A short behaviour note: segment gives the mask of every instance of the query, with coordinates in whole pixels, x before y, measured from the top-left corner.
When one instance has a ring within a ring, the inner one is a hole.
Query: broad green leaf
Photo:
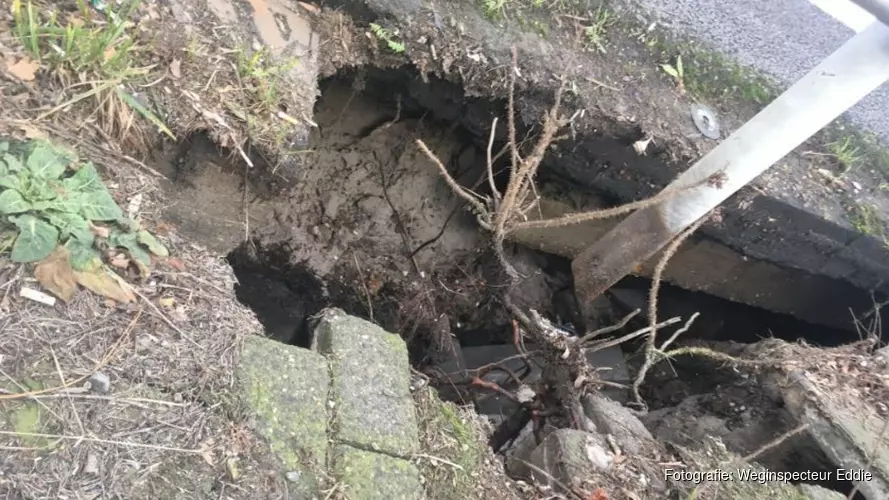
[[[12,248],[11,259],[15,262],[32,262],[41,260],[47,257],[55,247],[59,238],[59,232],[54,226],[34,216],[27,214],[8,218],[19,228],[19,235]]]
[[[9,148],[9,142],[7,141],[4,141],[0,142],[0,154],[4,154],[8,152]]]
[[[72,237],[66,242],[65,246],[69,254],[69,262],[74,270],[85,271],[94,271],[103,265],[100,254],[91,243],[87,243]]]
[[[34,176],[46,179],[58,179],[64,172],[68,163],[72,160],[70,157],[48,143],[41,141],[37,141],[27,158],[26,163],[27,168]]]
[[[77,193],[90,192],[102,190],[106,190],[101,178],[91,162],[88,162],[81,165],[79,169],[70,177],[63,179],[62,183],[64,188],[70,193]]]
[[[108,191],[103,189],[102,191],[82,192],[77,194],[69,200],[82,216],[89,220],[98,221],[114,221],[123,217],[123,211],[116,203]]]
[[[32,190],[32,200],[53,200],[58,198],[58,193],[57,184],[37,178],[36,182],[32,182],[31,186]]]
[[[18,172],[23,170],[23,166],[20,160],[16,157],[8,153],[5,154],[3,159],[9,172]]]
[[[150,255],[140,244],[138,234],[121,231],[114,229],[109,236],[109,244],[115,247],[121,247],[127,250],[133,258],[141,262],[146,265],[150,265]]]
[[[11,189],[7,189],[0,193],[0,213],[5,214],[15,214],[25,212],[32,209],[31,204],[27,202],[17,190]]]
[[[0,186],[5,188],[14,189],[18,191],[22,191],[22,183],[20,178],[15,174],[9,174],[5,175],[0,175]]]
[[[94,235],[89,226],[89,222],[81,216],[75,213],[50,211],[44,214],[49,222],[59,229],[62,238],[70,236],[90,245],[92,245],[94,240]]]
[[[165,257],[169,256],[169,251],[157,238],[148,231],[143,230],[138,232],[138,241],[147,247],[151,253],[160,257]]]

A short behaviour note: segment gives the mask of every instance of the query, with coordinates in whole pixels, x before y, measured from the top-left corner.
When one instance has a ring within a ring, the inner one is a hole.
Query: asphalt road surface
[[[788,85],[792,84],[855,34],[853,30],[806,0],[636,0],[656,14],[661,24],[705,43],[744,64],[754,67]],[[877,134],[884,144],[889,144],[889,85],[884,84],[848,112],[848,118],[856,125]]]

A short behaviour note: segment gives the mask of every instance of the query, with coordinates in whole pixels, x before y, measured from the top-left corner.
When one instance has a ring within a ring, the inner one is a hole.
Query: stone
[[[539,444],[533,432],[533,422],[528,422],[515,438],[506,450],[504,454],[505,458],[505,467],[510,476],[516,478],[524,478],[526,479],[531,477],[531,469],[528,465],[531,460],[531,456]],[[541,431],[541,438],[543,439],[557,429],[549,425],[545,425]]]
[[[88,381],[92,391],[99,394],[107,394],[110,390],[111,384],[109,376],[103,372],[97,372],[90,375]]]
[[[598,432],[611,435],[623,453],[636,456],[645,455],[652,450],[659,448],[658,444],[645,426],[630,410],[618,403],[599,394],[589,394],[582,399],[584,411],[594,424]]]
[[[418,470],[414,465],[403,459],[359,449],[346,445],[338,445],[335,450],[333,472],[337,481],[343,485],[346,498],[366,500],[418,500],[424,497]]]
[[[269,442],[271,449],[282,463],[289,477],[298,477],[296,488],[299,495],[310,497],[318,490],[312,471],[325,467],[327,459],[327,403],[329,383],[328,365],[324,357],[313,351],[283,344],[257,336],[247,338],[237,376],[240,395],[254,415],[256,431]]]
[[[531,475],[536,482],[552,486],[571,485],[576,480],[587,476],[591,473],[607,471],[611,466],[613,459],[602,436],[573,429],[559,429],[547,436],[531,455]]]
[[[330,363],[333,410],[333,424],[335,439],[340,442],[395,455],[408,455],[418,450],[418,431],[414,406],[410,391],[411,377],[407,348],[402,339],[365,320],[347,315],[340,309],[325,309],[317,320],[314,330],[313,348],[327,357]]]

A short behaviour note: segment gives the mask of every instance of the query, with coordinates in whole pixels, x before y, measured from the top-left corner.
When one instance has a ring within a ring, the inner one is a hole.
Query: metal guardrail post
[[[572,267],[578,300],[585,313],[591,302],[639,264],[645,262],[683,230],[713,209],[864,97],[889,79],[889,26],[876,22],[856,35],[681,175],[665,189],[685,191],[656,205],[634,212],[573,260]],[[884,3],[876,0],[857,0],[856,3]],[[705,182],[715,176],[721,177],[720,182]]]

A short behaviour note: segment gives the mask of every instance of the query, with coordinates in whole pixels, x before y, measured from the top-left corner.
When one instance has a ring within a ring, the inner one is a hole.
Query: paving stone
[[[326,309],[315,324],[313,347],[327,357],[330,363],[333,404],[333,437],[339,442],[356,445],[364,449],[374,449],[397,455],[407,455],[418,450],[418,431],[414,406],[410,391],[410,369],[406,345],[401,338],[367,321],[347,315],[339,309]]]
[[[258,433],[268,440],[272,450],[282,462],[286,472],[300,475],[301,479],[296,488],[299,492],[295,498],[310,497],[317,488],[313,472],[325,467],[328,447],[326,406],[328,397],[329,377],[327,361],[324,357],[313,351],[272,341],[258,336],[248,337],[238,372],[239,392],[254,414]]]
[[[344,486],[346,498],[360,500],[419,500],[423,495],[419,472],[415,466],[406,460],[379,453],[371,452],[344,445],[338,445],[335,450],[334,465],[334,477]]]

